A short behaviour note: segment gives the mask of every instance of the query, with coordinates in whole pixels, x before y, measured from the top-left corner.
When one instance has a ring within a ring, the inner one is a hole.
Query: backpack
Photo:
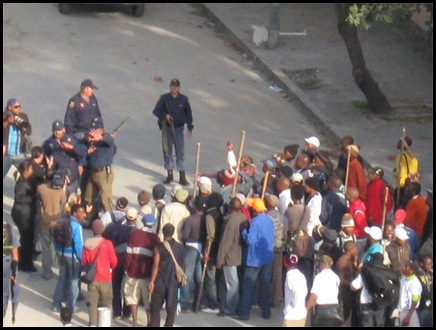
[[[71,223],[71,219],[68,217],[66,217],[57,222],[53,230],[53,236],[54,242],[56,247],[61,247],[62,249],[73,246],[72,240]]]
[[[385,308],[399,299],[399,290],[400,288],[399,279],[395,272],[382,263],[375,263],[370,261],[365,263],[364,264],[361,275],[366,288],[373,301],[374,308],[378,310]]]

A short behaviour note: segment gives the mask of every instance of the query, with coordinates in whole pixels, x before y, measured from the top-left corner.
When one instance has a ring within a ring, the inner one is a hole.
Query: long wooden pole
[[[387,208],[387,201],[389,193],[389,188],[387,187],[385,187],[385,192],[383,205],[382,222],[382,227],[381,225],[382,233],[384,230],[385,223]]]
[[[265,174],[262,188],[261,197],[262,201],[264,199],[267,186],[270,172],[269,171],[268,169]]]
[[[345,181],[344,194],[346,193],[347,189],[349,173],[349,169],[351,153],[351,147],[349,146],[347,146],[347,157],[346,174]]]
[[[199,311],[202,298],[202,295],[205,278],[207,270],[207,262],[204,262],[204,266],[202,271],[202,275],[199,289],[198,294],[197,300],[195,306],[194,311],[197,312]],[[207,256],[209,256],[211,244],[207,243],[205,254]]]
[[[196,195],[197,189],[197,183],[196,185],[198,178],[197,179],[199,168],[200,150],[201,147],[200,142],[198,142],[196,148],[196,162],[195,169],[194,184],[194,188],[192,200],[194,202]]]
[[[243,150],[245,139],[245,130],[242,130],[241,133],[241,140],[238,157],[237,167],[235,171],[235,175],[233,183],[232,192],[231,196],[234,197],[236,192],[236,186],[239,175],[239,173],[241,162]]]

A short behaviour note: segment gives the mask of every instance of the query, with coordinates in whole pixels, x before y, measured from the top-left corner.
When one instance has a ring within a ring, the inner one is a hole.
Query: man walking
[[[176,161],[176,167],[180,174],[179,183],[187,187],[189,184],[185,176],[184,130],[185,123],[188,128],[187,138],[192,138],[193,123],[192,112],[188,98],[184,95],[180,93],[180,82],[177,78],[170,81],[170,92],[165,94],[161,95],[152,113],[158,118],[158,125],[162,132],[162,145],[164,161],[164,166],[168,173],[166,178],[163,183],[168,184],[173,181],[173,170],[174,166],[173,159],[173,146],[175,147]]]

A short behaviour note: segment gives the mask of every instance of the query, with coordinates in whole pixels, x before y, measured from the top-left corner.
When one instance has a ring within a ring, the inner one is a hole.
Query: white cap
[[[377,240],[381,240],[382,238],[382,232],[381,228],[380,228],[376,226],[371,226],[373,227],[366,227],[364,230],[372,239]]]
[[[401,240],[405,240],[409,239],[407,232],[404,228],[405,227],[396,227],[394,231],[394,236],[399,239]]]
[[[291,177],[291,181],[294,182],[304,181],[304,179],[301,173],[294,173]]]
[[[313,145],[317,148],[320,146],[320,142],[318,138],[314,136],[313,136],[309,138],[306,138],[305,140],[306,142]]]
[[[205,176],[201,176],[198,180],[198,185],[203,184],[212,186],[212,182],[209,178]]]
[[[136,209],[132,207],[128,208],[128,209],[126,213],[126,219],[130,221],[132,221],[136,220],[137,216],[138,213]]]

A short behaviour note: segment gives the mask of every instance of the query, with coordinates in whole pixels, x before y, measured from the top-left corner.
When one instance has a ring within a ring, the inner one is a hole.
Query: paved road
[[[174,77],[181,79],[182,89],[190,98],[194,113],[194,137],[186,143],[188,170],[188,176],[192,181],[196,143],[201,142],[200,171],[212,172],[226,166],[226,140],[233,139],[238,146],[242,129],[246,130],[245,152],[259,162],[290,143],[304,143],[303,138],[315,135],[324,138],[291,103],[269,88],[268,84],[252,66],[252,62],[243,57],[217,35],[206,20],[187,4],[148,4],[145,16],[138,19],[121,12],[114,12],[107,8],[102,12],[82,10],[67,16],[59,15],[55,4],[3,4],[3,57],[4,105],[10,96],[20,99],[33,124],[33,141],[36,146],[51,134],[51,124],[54,119],[63,118],[68,98],[78,91],[80,81],[90,77],[98,87],[97,94],[106,127],[113,128],[128,114],[131,118],[116,138],[118,149],[114,164],[115,174],[114,197],[125,196],[136,206],[136,193],[142,189],[149,189],[163,178],[163,171],[160,138],[155,119],[151,112],[159,95],[168,91],[169,81]],[[49,311],[54,284],[43,280],[37,275],[20,274],[22,299],[18,312],[16,326],[58,326],[57,316]],[[214,315],[183,315],[177,319],[177,325],[196,326],[281,325],[281,311],[275,310],[273,319],[266,324],[254,310],[251,322],[242,322],[219,318]],[[4,215],[7,219],[13,202],[13,182],[11,170],[3,185]],[[87,317],[85,303],[80,302],[81,312],[74,316],[77,323],[86,324]],[[6,316],[5,325],[10,325],[10,317]],[[154,77],[161,77],[163,82],[156,82]]]

